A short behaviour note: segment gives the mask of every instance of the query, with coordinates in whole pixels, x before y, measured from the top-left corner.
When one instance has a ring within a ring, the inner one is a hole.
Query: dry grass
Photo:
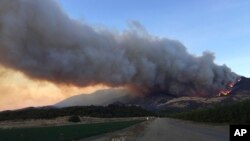
[[[68,122],[69,116],[64,116],[66,117],[60,117],[53,119],[43,119],[27,120],[9,121],[0,121],[0,128],[4,129],[11,128],[16,128],[33,127],[37,127],[52,126],[56,126],[67,125],[72,124],[72,122]],[[145,117],[141,117],[123,118],[103,118],[85,117],[79,117],[81,118],[81,122],[77,123],[78,124],[99,123],[108,122],[123,121],[138,120],[142,119],[145,120]]]

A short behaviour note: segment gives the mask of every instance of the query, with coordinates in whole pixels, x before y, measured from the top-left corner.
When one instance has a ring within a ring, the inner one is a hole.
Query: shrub
[[[70,117],[69,117],[68,121],[71,122],[81,122],[81,120],[79,116],[72,116]]]

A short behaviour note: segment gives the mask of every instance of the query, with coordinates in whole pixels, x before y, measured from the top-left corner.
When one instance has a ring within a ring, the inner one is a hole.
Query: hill
[[[96,105],[103,106],[117,102],[125,102],[132,98],[128,91],[121,89],[109,89],[105,90],[100,90],[90,94],[82,94],[70,97],[52,106],[54,106],[59,108],[64,107],[79,106],[83,106]]]
[[[190,97],[186,96],[178,97],[168,94],[156,93],[142,97],[140,96],[133,96],[130,92],[123,89],[115,89],[101,90],[89,95],[83,94],[71,97],[65,100],[54,105],[54,106],[59,107],[77,106],[96,105],[106,105],[118,102],[122,103],[126,105],[137,105],[142,107],[145,109],[152,111],[162,111],[162,110],[170,112],[179,112],[189,110],[214,107],[212,106],[219,104],[225,105],[239,102],[250,98],[250,78],[241,77],[241,79],[230,88],[231,92],[227,95],[216,96],[212,97],[200,97],[194,96]]]

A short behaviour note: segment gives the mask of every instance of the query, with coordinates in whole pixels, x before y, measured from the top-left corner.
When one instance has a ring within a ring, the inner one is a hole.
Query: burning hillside
[[[227,96],[227,95],[231,94],[231,92],[234,88],[234,86],[238,83],[240,83],[241,79],[242,78],[238,78],[235,82],[229,82],[226,84],[226,88],[219,91],[218,96]]]
[[[161,94],[156,94],[145,97],[135,96],[131,95],[130,91],[125,91],[121,89],[117,89],[101,90],[89,95],[84,94],[71,97],[64,100],[54,105],[54,106],[59,107],[77,106],[96,105],[106,105],[114,103],[122,103],[126,105],[137,105],[150,110],[174,110],[181,111],[200,108],[205,108],[210,107],[217,104],[221,105],[226,104],[230,104],[245,100],[250,99],[250,78],[241,77],[240,81],[236,81],[236,82],[231,89],[231,85],[229,85],[227,91],[231,91],[225,95],[221,94],[218,96],[208,97],[192,96],[194,97],[187,96],[183,96],[179,97],[171,95]]]
[[[130,89],[142,95],[146,95],[159,93],[170,94],[176,96],[215,96],[218,89],[223,89],[227,82],[233,82],[237,79],[237,75],[230,70],[226,65],[219,66],[214,63],[215,58],[213,54],[205,51],[202,56],[197,57],[188,53],[186,47],[177,40],[172,40],[151,35],[137,22],[132,22],[131,28],[119,33],[110,31],[107,29],[97,29],[91,26],[72,19],[62,10],[56,0],[44,0],[40,1],[28,0],[0,0],[0,64],[4,66],[21,72],[30,78],[37,80],[43,80],[52,82],[58,85],[72,85],[80,87],[101,84],[112,87],[122,87]]]
[[[226,88],[220,91],[218,95],[219,96],[226,96],[232,94],[236,94],[238,92],[245,91],[249,91],[250,89],[250,79],[245,77],[241,77],[239,78],[234,82],[229,82],[226,86]]]

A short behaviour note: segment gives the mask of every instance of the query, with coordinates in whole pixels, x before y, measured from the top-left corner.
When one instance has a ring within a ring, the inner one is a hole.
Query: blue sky
[[[187,48],[190,53],[196,55],[201,55],[203,51],[207,50],[215,53],[216,59],[216,63],[221,64],[225,64],[238,74],[250,77],[250,0],[59,0],[64,10],[73,18],[95,26],[105,26],[111,29],[115,29],[121,31],[125,29],[130,21],[139,21],[147,30],[150,33],[157,36],[164,37],[181,41]]]

